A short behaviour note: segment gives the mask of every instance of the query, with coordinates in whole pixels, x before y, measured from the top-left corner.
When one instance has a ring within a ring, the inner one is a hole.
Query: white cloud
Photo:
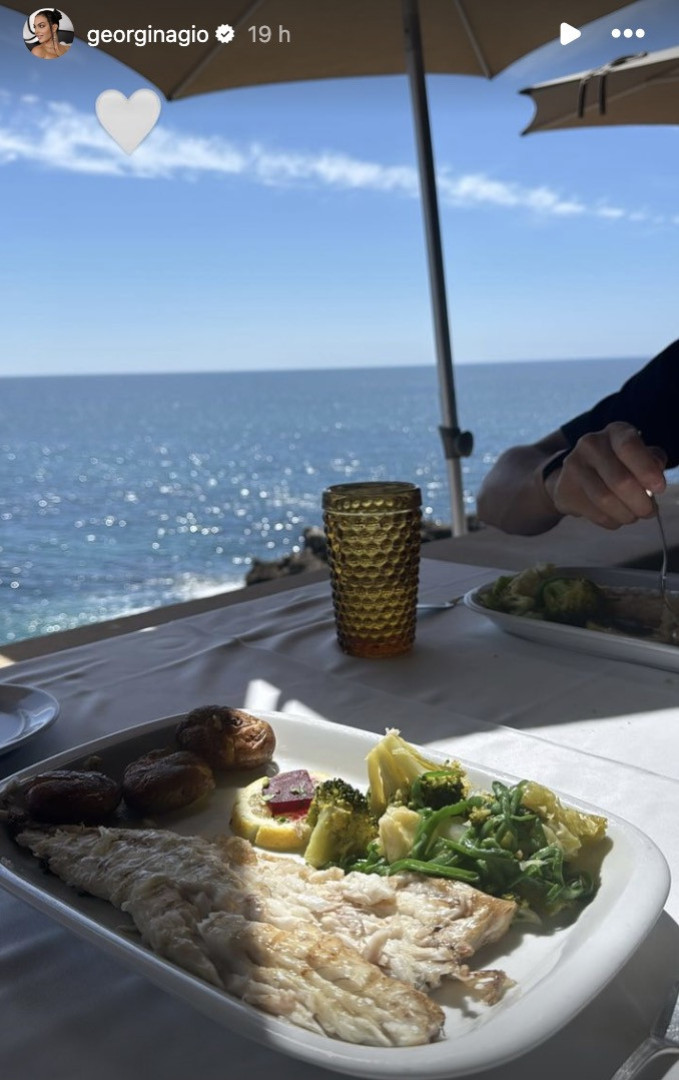
[[[625,210],[619,207],[605,206],[600,206],[596,208],[595,213],[600,217],[615,220],[625,217],[632,217]]]
[[[5,91],[0,91],[0,166],[22,161],[44,168],[84,174],[126,178],[190,179],[207,174],[240,176],[268,186],[308,186],[348,191],[369,191],[411,198],[419,198],[419,178],[414,166],[389,166],[330,151],[307,152],[271,150],[257,143],[238,146],[225,138],[187,135],[160,124],[130,157],[120,150],[100,126],[95,116],[59,102],[41,102],[33,93],[17,99]],[[589,215],[604,219],[640,222],[650,220],[647,212],[586,202],[576,196],[568,196],[544,185],[533,187],[480,174],[453,175],[448,168],[441,168],[437,179],[441,205],[459,208],[490,206],[512,210],[525,210],[539,216],[564,218]]]
[[[491,204],[513,208],[525,208],[541,213],[562,216],[586,213],[586,206],[578,200],[565,198],[558,193],[546,187],[528,188],[513,182],[493,180],[482,174],[474,174],[453,178],[445,172],[439,179],[439,190],[442,201],[455,205]]]

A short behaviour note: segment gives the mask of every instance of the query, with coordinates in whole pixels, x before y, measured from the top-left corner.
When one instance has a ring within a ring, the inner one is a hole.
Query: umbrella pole
[[[433,312],[442,420],[439,430],[441,435],[446,462],[452,511],[451,525],[453,536],[460,536],[467,532],[461,464],[461,458],[469,455],[473,447],[473,435],[459,429],[453,371],[453,363],[447,304],[436,181],[423,60],[418,5],[417,0],[403,0],[403,11],[407,69],[411,91],[428,259]]]

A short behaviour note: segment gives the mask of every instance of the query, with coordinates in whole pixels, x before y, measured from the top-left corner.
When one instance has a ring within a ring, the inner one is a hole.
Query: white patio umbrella
[[[190,5],[169,0],[117,0],[115,5],[93,5],[91,0],[66,0],[66,10],[78,37],[84,37],[88,28],[177,28],[189,25],[212,30],[219,24],[228,24],[235,32],[230,43],[192,41],[183,47],[139,47],[134,38],[101,42],[97,46],[141,74],[172,100],[223,89],[291,81],[407,73],[411,90],[428,257],[442,416],[440,428],[448,472],[453,535],[466,532],[461,459],[472,452],[473,437],[459,428],[455,390],[435,175],[424,72],[493,76],[523,56],[559,36],[560,23],[566,20],[578,27],[624,7],[619,0],[422,0],[310,0],[208,0],[192,0]],[[274,44],[257,45],[250,28],[266,25],[274,37]],[[26,3],[8,2],[6,6],[26,13]]]
[[[539,84],[521,91],[532,98],[537,110],[523,134],[540,131],[597,126],[647,124],[679,124],[679,47],[620,58],[598,68]]]

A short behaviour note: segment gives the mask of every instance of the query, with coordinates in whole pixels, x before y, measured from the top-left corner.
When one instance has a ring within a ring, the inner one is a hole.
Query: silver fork
[[[679,624],[679,614],[674,608],[668,596],[667,587],[668,549],[665,531],[659,505],[655,496],[650,493],[650,495],[658,527],[661,540],[662,554],[662,561],[660,573],[660,590],[662,601],[664,605],[675,621]],[[678,631],[679,627],[671,632],[671,636],[673,641],[677,640]]]
[[[613,1076],[611,1080],[634,1080],[651,1060],[665,1054],[679,1055],[679,982],[675,982],[664,1006],[654,1024],[649,1037],[638,1046]]]
[[[425,602],[417,604],[417,611],[422,612],[441,610],[446,610],[455,607],[463,599],[463,595],[441,602],[433,602],[429,603]]]

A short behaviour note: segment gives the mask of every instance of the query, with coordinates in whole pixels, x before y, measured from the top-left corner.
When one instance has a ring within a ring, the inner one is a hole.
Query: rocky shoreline
[[[300,550],[271,561],[254,559],[245,579],[245,585],[253,585],[274,580],[283,577],[313,571],[328,570],[327,546],[323,529],[318,527],[308,527],[303,530]],[[451,526],[424,519],[422,523],[422,543],[451,537]],[[469,531],[475,531],[479,526],[475,519],[469,519]]]

